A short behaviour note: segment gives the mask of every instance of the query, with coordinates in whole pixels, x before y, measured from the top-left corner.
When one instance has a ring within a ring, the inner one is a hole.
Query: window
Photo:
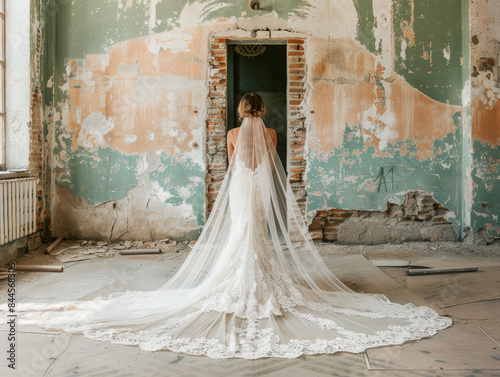
[[[5,170],[6,166],[6,121],[5,108],[6,78],[5,71],[6,73],[5,60],[5,24],[6,26],[5,17],[5,0],[0,0],[0,170]]]

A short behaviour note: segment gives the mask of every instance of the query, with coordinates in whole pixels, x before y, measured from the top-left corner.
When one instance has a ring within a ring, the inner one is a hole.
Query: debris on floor
[[[410,275],[417,275],[440,274],[446,273],[469,272],[473,272],[478,271],[478,267],[472,266],[468,267],[457,267],[435,268],[423,268],[419,269],[407,270],[407,274]]]
[[[285,372],[276,375],[319,375],[318,368],[323,368],[325,375],[331,375],[333,369],[348,370],[346,375],[366,375],[373,373],[385,376],[451,376],[497,376],[499,370],[500,328],[499,323],[500,297],[500,243],[474,248],[456,242],[444,243],[414,242],[401,245],[354,245],[318,244],[318,249],[327,266],[347,285],[367,293],[386,293],[394,302],[425,304],[437,309],[440,314],[450,316],[455,324],[432,337],[389,347],[369,349],[359,354],[346,353],[308,356],[300,358],[300,369],[296,374],[297,360],[278,360],[280,371],[289,366]],[[15,260],[17,265],[64,265],[64,274],[20,271],[16,279],[20,293],[18,309],[32,310],[42,304],[44,309],[56,310],[67,300],[88,300],[124,290],[156,290],[178,271],[195,242],[177,242],[173,247],[168,241],[151,243],[128,242],[125,248],[125,241],[113,243],[64,239],[48,254],[44,254],[47,243]],[[134,347],[96,342],[82,336],[40,330],[37,326],[28,323],[19,325],[17,331],[23,346],[20,363],[27,365],[32,358],[43,370],[47,369],[47,376],[67,375],[68,370],[93,374],[97,364],[100,374],[129,374],[132,368],[136,374],[149,375],[151,365],[159,369],[158,375],[164,375],[165,365],[179,375],[200,376],[221,361],[192,356],[182,356],[182,362],[176,362],[180,356],[171,352],[150,353]],[[405,273],[408,268],[447,268],[451,266],[464,267],[477,265],[478,271],[472,274],[457,273],[410,276]],[[161,254],[120,257],[119,250],[140,249],[161,249]],[[252,368],[269,369],[267,359],[260,363],[252,359]],[[60,262],[65,258],[85,258],[89,260]],[[46,359],[39,359],[40,351],[44,346]],[[239,366],[243,370],[248,361],[244,360]],[[6,331],[6,324],[0,324],[0,331]],[[7,282],[1,279],[0,284],[5,287]],[[193,364],[200,373],[193,373]],[[6,303],[5,294],[0,301]]]
[[[16,271],[27,271],[48,272],[63,272],[64,268],[63,266],[59,266],[39,265],[16,265],[15,267]]]
[[[62,243],[62,237],[57,238],[52,244],[47,247],[45,251],[45,254],[49,254],[61,241]]]
[[[145,248],[141,249],[135,249],[123,250],[119,251],[119,254],[124,255],[128,255],[147,254],[160,254],[161,252],[162,251],[158,248],[144,249]]]

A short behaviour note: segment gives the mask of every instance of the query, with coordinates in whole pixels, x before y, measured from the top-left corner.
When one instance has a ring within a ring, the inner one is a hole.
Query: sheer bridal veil
[[[260,116],[244,118],[237,137],[233,154],[210,215],[195,245],[176,274],[157,290],[116,292],[108,296],[66,305],[59,311],[46,311],[33,316],[42,327],[62,328],[66,331],[80,331],[90,338],[124,344],[138,344],[142,349],[152,351],[163,349],[218,358],[297,357],[304,354],[331,353],[340,351],[361,352],[367,348],[393,344],[432,335],[451,324],[451,319],[440,316],[429,307],[392,303],[385,295],[357,293],[341,282],[325,265],[312,240],[270,135]]]
[[[209,218],[196,244],[182,268],[176,275],[160,289],[186,289],[195,288],[207,279],[217,274],[218,268],[224,266],[227,259],[235,251],[227,247],[234,240],[247,242],[245,247],[256,250],[257,257],[269,257],[257,253],[262,250],[260,243],[266,238],[267,249],[272,250],[279,268],[294,285],[302,286],[321,294],[323,290],[353,292],[347,287],[326,267],[316,249],[297,203],[274,145],[261,117],[245,117],[242,122],[229,166]]]

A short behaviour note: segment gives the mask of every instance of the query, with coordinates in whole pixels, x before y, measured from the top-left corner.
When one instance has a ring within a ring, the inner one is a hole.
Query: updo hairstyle
[[[244,95],[240,101],[238,108],[238,112],[240,117],[262,117],[266,111],[264,102],[262,98],[259,94],[253,92],[249,92]]]

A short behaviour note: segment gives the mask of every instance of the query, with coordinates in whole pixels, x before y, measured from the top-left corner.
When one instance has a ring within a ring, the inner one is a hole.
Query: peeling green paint
[[[203,63],[203,61],[197,57],[195,56],[191,56],[193,57],[183,58],[177,58],[177,60],[182,61],[193,61],[201,63]],[[162,48],[161,47],[160,52],[164,49]]]
[[[52,154],[57,166],[57,165],[66,165],[66,160],[60,157],[61,152],[71,153],[72,139],[72,134],[67,129],[68,125],[63,124],[62,120],[57,120],[59,121],[54,122],[52,126],[54,130],[54,143],[52,146]],[[61,106],[59,105],[55,107],[60,114],[61,112]]]
[[[151,26],[151,7],[149,2],[145,4],[134,1],[130,7],[125,6],[120,9],[120,3],[126,4],[126,2],[93,0],[71,1],[59,2],[49,9],[56,21],[56,27],[58,31],[56,36],[57,62],[57,71],[56,86],[65,84],[62,75],[65,71],[67,58],[78,59],[84,58],[88,54],[96,54],[105,53],[110,45],[142,36],[164,32],[179,27],[179,16],[184,8],[195,1],[178,0],[160,1],[155,5],[156,20],[155,24]],[[266,1],[263,7],[258,11],[250,9],[248,0],[227,1],[219,0],[215,1],[201,1],[207,11],[206,22],[222,17],[249,18],[275,12],[279,18],[288,19],[289,15],[304,16],[297,7],[308,4],[300,0],[283,1],[279,0]],[[246,14],[242,15],[245,10]]]
[[[47,1],[31,2],[30,22],[31,34],[33,37],[31,56],[31,61],[33,69],[32,79],[37,74],[33,71],[37,69],[35,55],[39,54],[40,71],[38,76],[39,82],[37,83],[35,78],[34,85],[39,85],[41,94],[41,107],[42,136],[43,150],[50,150],[53,146],[49,137],[52,126],[51,121],[54,117],[54,105],[55,101],[54,94],[54,90],[55,86],[47,87],[48,81],[52,78],[57,78],[55,66],[56,62],[55,46],[56,42],[55,15],[48,7],[56,3],[52,0]],[[44,153],[44,162],[42,166],[43,220],[43,229],[42,238],[46,243],[52,240],[51,218],[52,214],[51,202],[52,198],[52,192],[51,188],[53,183],[50,153]],[[37,42],[38,32],[40,39],[40,45],[38,46]],[[35,30],[34,27],[38,22],[39,30]],[[35,51],[36,47],[39,47],[39,52]],[[38,111],[35,105],[33,110]]]
[[[468,13],[468,2],[464,0],[441,0],[437,2],[430,0],[394,0],[392,4],[394,43],[394,70],[401,75],[413,86],[432,98],[441,102],[456,105],[462,105],[462,90],[468,77],[463,65],[468,56],[464,56],[462,45],[464,38],[468,40],[468,35],[464,34],[463,28],[467,28],[469,20]],[[414,44],[410,36],[414,34]],[[402,48],[406,42],[406,48]],[[449,56],[449,61],[445,56]]]
[[[473,192],[471,220],[471,228],[476,230],[482,227],[487,229],[489,235],[497,237],[500,236],[500,228],[497,221],[500,217],[500,185],[499,181],[500,171],[500,145],[491,145],[489,142],[483,143],[476,139],[473,144],[472,178],[474,191]]]
[[[376,20],[373,11],[373,0],[353,0],[356,10],[358,14],[357,35],[357,40],[363,45],[371,52],[375,54],[381,52],[381,46],[376,50],[376,42],[374,33],[374,29],[376,25]]]
[[[314,217],[317,210],[329,208],[377,210],[385,210],[387,201],[403,203],[405,192],[412,190],[421,190],[431,193],[436,200],[455,213],[455,218],[450,218],[459,228],[463,225],[457,208],[458,198],[457,176],[460,168],[460,135],[460,124],[459,114],[454,115],[456,131],[447,135],[442,139],[434,139],[433,159],[416,160],[417,150],[416,139],[393,143],[389,143],[384,152],[391,153],[390,157],[376,156],[374,146],[366,148],[361,125],[347,126],[344,131],[342,144],[333,150],[327,158],[321,158],[313,153],[310,154],[308,163],[309,167],[307,175],[308,183],[307,187],[308,192],[307,213],[308,220]],[[385,179],[378,177],[383,167]],[[408,151],[405,155],[401,155],[401,149]]]
[[[135,172],[140,156],[133,155],[131,156],[123,154],[110,148],[99,148],[94,152],[89,151],[79,146],[77,151],[70,153],[68,151],[68,156],[66,168],[67,172],[59,178],[56,182],[59,186],[66,188],[75,195],[83,197],[88,203],[97,205],[110,200],[118,200],[123,198],[127,195],[127,191],[137,183],[137,177]]]
[[[379,89],[380,88],[382,94],[381,95],[381,99],[380,97],[381,102],[381,106],[386,106],[386,90],[384,84],[381,82],[377,82],[376,85]]]
[[[72,194],[82,197],[90,204],[97,205],[110,200],[119,200],[125,198],[128,191],[138,183],[138,165],[142,155],[127,155],[108,147],[90,151],[79,146],[77,151],[71,151],[71,139],[60,137],[64,144],[58,145],[57,151],[66,151],[68,157],[64,164],[64,169],[57,169],[65,172],[56,182],[56,184],[69,190]],[[155,170],[149,173],[150,182],[154,185],[156,182],[166,199],[162,201],[175,207],[184,206],[191,206],[198,225],[203,225],[205,217],[205,169],[186,155],[178,157],[172,157],[163,152],[159,152],[160,162]],[[195,239],[202,230],[186,231],[186,239]]]
[[[65,80],[62,75],[66,69],[66,62],[68,58],[76,59],[83,58],[88,54],[104,53],[111,44],[143,35],[148,35],[149,7],[139,2],[134,1],[131,7],[123,10],[118,9],[120,2],[116,1],[88,0],[84,1],[67,1],[57,5],[56,26],[58,31],[56,36],[57,64],[56,68],[58,73],[56,82],[57,86],[63,85]],[[175,4],[179,3],[170,1],[164,3]]]
[[[192,206],[193,212],[197,217],[197,221],[198,225],[204,225],[205,205],[205,169],[193,161],[189,156],[173,157],[168,155],[164,152],[158,153],[160,157],[160,163],[156,170],[150,172],[149,177],[151,183],[157,182],[162,190],[170,195],[164,202],[177,206],[185,205]]]
[[[498,147],[474,141],[474,155],[470,154],[470,110],[461,95],[469,73],[468,2],[464,0],[420,1],[394,0],[392,4],[393,50],[382,54],[394,54],[394,70],[411,85],[435,100],[463,106],[467,119],[463,120],[460,113],[453,115],[456,131],[439,140],[434,140],[434,155],[432,159],[416,160],[416,139],[390,144],[384,149],[391,157],[376,156],[374,147],[365,148],[361,125],[345,128],[343,144],[331,152],[325,161],[312,151],[308,157],[308,217],[317,209],[328,207],[384,210],[387,201],[402,200],[408,190],[421,189],[432,193],[436,199],[455,213],[455,222],[463,229],[465,216],[470,216],[473,230],[483,227],[489,228],[498,223]],[[107,48],[114,43],[169,30],[179,26],[179,17],[184,7],[195,2],[183,0],[160,1],[155,5],[156,23],[150,24],[151,1],[59,1],[49,0],[36,4],[35,15],[43,24],[42,42],[43,46],[42,71],[40,75],[45,116],[62,115],[70,92],[60,89],[74,73],[66,77],[67,59],[84,59],[86,55],[106,53]],[[94,152],[80,148],[72,152],[72,137],[63,121],[44,122],[43,138],[51,150],[57,166],[67,171],[55,182],[90,203],[97,204],[107,200],[120,200],[137,182],[137,167],[139,156],[130,156],[109,148],[101,148]],[[162,162],[155,171],[149,173],[149,179],[167,193],[165,202],[175,206],[191,206],[199,224],[203,225],[205,197],[204,168],[186,156],[174,157],[158,152]],[[207,6],[215,6],[207,16],[208,21],[223,17],[248,18],[275,12],[279,18],[304,17],[314,2],[273,0],[263,1],[263,9],[257,12],[248,8],[248,0],[201,1]],[[377,46],[375,34],[377,26],[373,11],[373,0],[352,0],[358,16],[356,39],[372,53],[379,56],[387,46]],[[471,212],[465,205],[465,170],[471,166],[474,186]],[[394,183],[386,176],[386,183],[375,182],[381,189],[368,190],[365,184],[379,175],[382,166],[386,172],[393,167]],[[45,173],[45,188],[52,183],[51,169],[48,163]],[[382,92],[382,106],[386,105],[385,86],[377,82]],[[52,88],[44,87],[52,75],[55,81]],[[51,191],[46,189],[45,200],[49,204]],[[48,139],[54,126],[55,143]],[[217,9],[216,5],[225,3],[233,5]],[[185,59],[202,62],[197,56]],[[403,146],[408,153],[401,156]],[[408,44],[403,52],[402,41]]]

